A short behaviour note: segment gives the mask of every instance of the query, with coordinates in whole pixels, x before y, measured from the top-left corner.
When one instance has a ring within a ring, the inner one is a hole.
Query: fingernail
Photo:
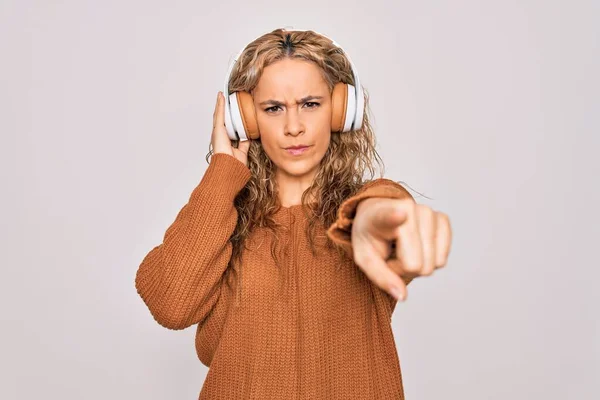
[[[402,293],[398,287],[392,286],[390,290],[391,290],[392,295],[396,300],[403,301],[404,299],[404,297]]]

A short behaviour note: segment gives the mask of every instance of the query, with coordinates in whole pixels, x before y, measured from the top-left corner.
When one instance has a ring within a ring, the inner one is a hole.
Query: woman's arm
[[[135,284],[137,291],[158,323],[169,329],[183,329],[203,321],[219,298],[222,279],[231,257],[232,249],[230,238],[237,223],[238,214],[234,204],[235,197],[248,181],[252,174],[245,164],[228,154],[214,153],[200,183],[193,191],[187,204],[180,210],[175,220],[167,229],[161,244],[153,248],[144,258],[136,273]]]
[[[351,239],[352,225],[356,214],[357,208],[361,201],[370,198],[380,198],[409,199],[414,200],[413,196],[401,185],[391,180],[383,178],[379,178],[367,183],[354,195],[346,199],[339,207],[337,220],[330,226],[327,232],[328,237],[337,245],[343,248],[346,254],[354,261],[353,249]],[[396,299],[385,291],[381,291],[386,301],[388,315],[390,318],[397,304]],[[407,286],[414,278],[403,275],[402,279]],[[376,285],[372,283],[375,289]]]

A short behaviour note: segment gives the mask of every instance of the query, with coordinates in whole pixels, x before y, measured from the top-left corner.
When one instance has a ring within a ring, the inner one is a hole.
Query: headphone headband
[[[360,129],[362,127],[362,123],[364,111],[364,100],[363,91],[356,68],[350,57],[346,52],[337,42],[325,35],[313,30],[302,29],[298,29],[291,27],[286,27],[282,30],[289,31],[295,31],[304,32],[311,31],[330,40],[334,45],[342,50],[351,67],[354,80],[354,91],[356,106],[356,112],[353,118],[349,123],[352,130]],[[240,140],[245,140],[249,139],[245,135],[239,136],[238,132],[234,131],[231,113],[231,106],[229,92],[229,81],[232,70],[241,55],[248,45],[246,44],[235,56],[229,65],[225,79],[223,92],[225,100],[225,120],[228,133],[230,137],[236,137]],[[262,35],[254,39],[255,40],[262,36]]]

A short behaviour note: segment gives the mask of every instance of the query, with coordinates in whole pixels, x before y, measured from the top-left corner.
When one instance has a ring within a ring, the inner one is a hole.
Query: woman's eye
[[[278,111],[279,106],[273,106],[268,108],[267,108],[264,110],[268,113],[272,113]]]
[[[268,113],[274,113],[280,110],[282,108],[279,106],[273,106],[265,109],[264,111]],[[321,104],[317,102],[307,102],[303,104],[308,108],[315,108],[319,106]]]

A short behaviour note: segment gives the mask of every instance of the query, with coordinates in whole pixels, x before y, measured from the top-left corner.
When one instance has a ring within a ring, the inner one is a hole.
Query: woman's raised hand
[[[248,165],[247,156],[250,144],[250,140],[240,141],[238,148],[234,148],[227,133],[225,125],[225,101],[223,93],[219,91],[217,95],[217,100],[213,116],[213,128],[211,138],[211,142],[214,153],[223,153],[231,155],[246,165]]]

